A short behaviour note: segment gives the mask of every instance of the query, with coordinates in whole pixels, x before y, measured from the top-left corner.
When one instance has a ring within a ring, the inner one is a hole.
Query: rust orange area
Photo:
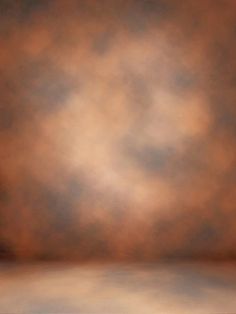
[[[21,0],[17,1],[1,1],[0,6],[0,234],[0,256],[5,258],[68,259],[155,260],[161,258],[221,258],[236,257],[236,239],[234,235],[236,214],[235,173],[236,95],[235,86],[236,64],[235,54],[236,14],[234,1],[155,0],[103,1],[36,1]]]

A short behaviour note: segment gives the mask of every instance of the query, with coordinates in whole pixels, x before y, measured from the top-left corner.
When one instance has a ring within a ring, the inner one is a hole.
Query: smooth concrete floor
[[[118,265],[114,264],[98,265],[93,264],[79,265],[75,264],[45,263],[28,265],[24,264],[0,263],[0,314],[20,314],[35,313],[50,314],[54,313],[109,314],[200,314],[229,314],[236,313],[236,263],[209,263],[171,263],[128,265],[122,264]]]

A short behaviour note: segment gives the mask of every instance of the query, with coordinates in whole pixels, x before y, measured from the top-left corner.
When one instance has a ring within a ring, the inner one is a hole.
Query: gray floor
[[[23,264],[19,265],[2,263],[0,267],[0,313],[8,314],[19,313],[74,313],[89,314],[93,313],[104,314],[171,314],[175,313],[188,314],[214,313],[223,314],[236,313],[236,264],[230,263],[189,263],[137,265],[96,265],[92,264],[86,265],[46,263],[30,265]]]

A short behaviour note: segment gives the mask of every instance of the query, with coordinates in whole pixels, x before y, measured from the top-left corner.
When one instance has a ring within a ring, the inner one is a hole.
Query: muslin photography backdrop
[[[156,263],[164,261],[233,261],[236,255],[236,72],[236,0],[86,0],[0,0],[0,258],[4,265],[17,261],[21,263],[57,261],[83,263]]]

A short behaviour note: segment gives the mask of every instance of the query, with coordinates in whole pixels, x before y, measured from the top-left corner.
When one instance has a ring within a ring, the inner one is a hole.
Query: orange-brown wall
[[[155,260],[161,257],[174,258],[228,258],[236,255],[236,93],[236,2],[232,0],[95,0],[9,1],[1,0],[0,5],[0,257],[5,258],[41,258],[136,260]]]

